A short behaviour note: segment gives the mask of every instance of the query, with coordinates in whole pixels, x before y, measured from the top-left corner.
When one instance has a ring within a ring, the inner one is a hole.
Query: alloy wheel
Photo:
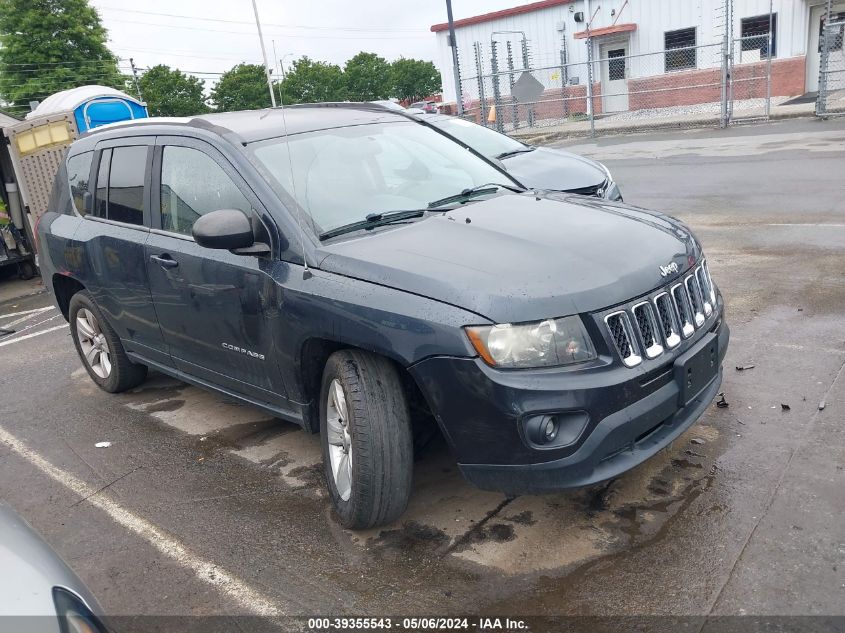
[[[108,343],[97,319],[90,310],[83,308],[78,311],[76,318],[76,333],[85,362],[98,377],[105,379],[111,374],[112,366]]]
[[[349,427],[348,410],[345,393],[339,380],[333,379],[328,390],[326,407],[327,417],[327,437],[331,470],[336,489],[342,501],[348,501],[351,495],[352,485],[352,439]]]

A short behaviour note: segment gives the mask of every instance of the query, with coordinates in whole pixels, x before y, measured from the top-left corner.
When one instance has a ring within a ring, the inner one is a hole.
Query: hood
[[[530,188],[558,191],[572,191],[589,187],[595,187],[604,183],[608,176],[599,163],[584,157],[561,150],[541,147],[528,152],[516,154],[502,160],[506,168],[519,182]]]
[[[700,255],[696,241],[681,223],[665,216],[617,203],[566,194],[540,195],[502,195],[408,224],[323,246],[321,269],[410,292],[464,308],[497,323],[520,322],[594,311],[633,299],[673,280],[660,275],[660,267],[676,261],[680,271],[686,271]]]

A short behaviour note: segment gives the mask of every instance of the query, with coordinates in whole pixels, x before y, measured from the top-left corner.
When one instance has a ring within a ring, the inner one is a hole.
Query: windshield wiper
[[[318,239],[325,240],[340,235],[364,229],[369,230],[374,228],[392,223],[423,216],[426,210],[420,209],[414,210],[406,210],[371,213],[366,216],[364,220],[358,221],[329,230],[320,234]]]
[[[514,192],[523,193],[525,189],[517,186],[491,182],[479,185],[471,188],[467,188],[456,194],[433,201],[428,204],[428,209],[431,209],[455,202],[465,203],[475,196],[491,193],[495,193],[500,187]]]
[[[537,148],[530,146],[525,147],[501,153],[496,156],[497,159],[502,159],[510,157],[517,154],[530,152],[535,150]]]

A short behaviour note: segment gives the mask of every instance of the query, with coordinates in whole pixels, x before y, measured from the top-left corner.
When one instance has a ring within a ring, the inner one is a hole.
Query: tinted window
[[[108,195],[108,219],[132,224],[143,225],[144,191],[144,179],[146,164],[147,146],[130,146],[128,147],[116,147],[112,151]]]
[[[101,151],[96,186],[96,199],[94,215],[101,218],[107,218],[108,198],[108,179],[110,162],[112,150],[108,149]]]
[[[93,152],[87,152],[70,157],[67,162],[67,177],[74,205],[76,209],[80,214],[85,215],[85,211],[83,207],[83,195],[88,189]]]
[[[196,149],[174,146],[166,146],[163,151],[161,179],[161,229],[190,235],[193,223],[203,214],[222,209],[238,209],[249,214],[251,206],[245,197],[227,174],[210,156]]]

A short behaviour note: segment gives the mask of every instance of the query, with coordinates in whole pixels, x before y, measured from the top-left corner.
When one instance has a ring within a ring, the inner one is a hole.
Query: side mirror
[[[221,209],[200,216],[194,223],[192,229],[192,234],[197,244],[207,248],[232,250],[246,248],[253,246],[255,239],[252,225],[246,214],[236,209]]]

